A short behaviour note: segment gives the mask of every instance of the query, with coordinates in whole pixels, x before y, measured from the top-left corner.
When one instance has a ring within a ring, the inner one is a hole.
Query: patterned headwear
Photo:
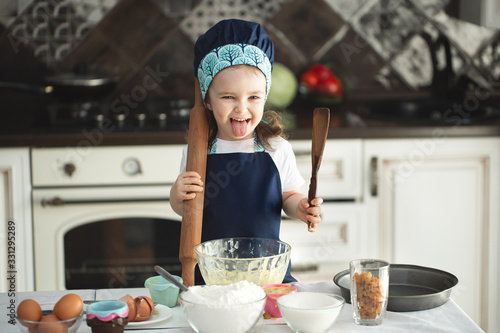
[[[216,74],[223,69],[230,66],[243,64],[255,66],[261,70],[266,79],[266,100],[271,84],[271,74],[274,61],[274,46],[271,40],[260,24],[252,22],[234,19],[220,21],[205,33],[199,37],[195,44],[194,74],[198,77],[204,103],[205,103],[205,96],[212,81]]]

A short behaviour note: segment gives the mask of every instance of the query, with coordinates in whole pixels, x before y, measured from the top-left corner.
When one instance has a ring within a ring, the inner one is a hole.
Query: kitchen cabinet
[[[322,220],[316,232],[308,233],[306,225],[303,221],[284,219],[281,226],[280,239],[292,245],[291,259],[292,263],[292,275],[299,281],[310,282],[332,281],[335,274],[349,267],[349,262],[354,258],[363,257],[366,250],[364,239],[367,236],[362,233],[366,219],[363,205],[355,202],[327,202],[322,205]]]
[[[362,139],[340,139],[338,140],[327,140],[319,171],[317,183],[317,196],[321,197],[327,200],[359,200],[362,193],[361,189],[362,179],[362,166],[361,162],[362,154]],[[292,140],[291,142],[296,158],[298,169],[305,181],[301,189],[303,193],[308,193],[309,185],[312,169],[312,161],[311,157],[312,145],[310,140]]]
[[[0,209],[1,215],[0,226],[0,245],[2,254],[0,258],[0,292],[13,292],[33,290],[34,284],[32,240],[31,193],[30,170],[29,148],[6,148],[0,150]]]
[[[362,232],[366,218],[363,205],[361,201],[362,189],[362,139],[345,139],[341,140],[327,140],[318,177],[317,195],[325,200],[322,206],[322,221],[315,233],[308,233],[306,223],[284,217],[281,227],[280,238],[292,246],[291,260],[292,264],[292,275],[300,281],[314,282],[325,281],[332,281],[334,275],[338,272],[348,268],[349,261],[356,257],[361,257],[366,251],[364,244]],[[301,189],[304,194],[308,193],[312,165],[311,156],[311,140],[292,140],[291,143],[296,157],[298,169],[305,181]]]
[[[499,262],[500,218],[498,209],[500,182],[500,138],[447,138],[441,134],[431,138],[391,140],[365,140],[363,161],[365,182],[363,192],[367,218],[368,250],[371,256],[386,259],[393,263],[422,265],[441,269],[452,273],[458,277],[459,283],[453,290],[452,297],[467,314],[486,331],[497,333],[500,329],[498,315],[500,292],[498,285],[500,267]]]

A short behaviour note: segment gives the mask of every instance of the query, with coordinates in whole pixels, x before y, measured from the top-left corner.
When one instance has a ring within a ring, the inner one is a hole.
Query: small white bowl
[[[320,333],[325,332],[332,327],[339,315],[345,303],[344,298],[338,295],[316,292],[297,292],[282,296],[276,300],[280,311],[288,326],[296,333]]]

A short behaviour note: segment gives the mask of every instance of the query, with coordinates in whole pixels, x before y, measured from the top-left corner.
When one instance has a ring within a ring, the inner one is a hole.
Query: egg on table
[[[41,317],[40,323],[38,326],[38,332],[41,333],[67,333],[68,331],[68,326],[64,323],[60,322],[60,319],[56,316],[52,314],[50,315],[46,315]]]
[[[140,296],[135,298],[135,300],[137,311],[137,315],[135,319],[138,322],[147,320],[152,314],[154,310],[154,303],[149,297],[145,296]]]
[[[149,297],[145,296],[139,296],[134,299],[131,295],[127,294],[119,299],[119,301],[126,302],[129,308],[129,314],[128,318],[129,322],[137,322],[144,321],[150,318],[154,311],[154,302]]]
[[[21,302],[18,307],[17,312],[17,317],[23,320],[38,322],[42,316],[42,312],[41,307],[38,302],[32,299],[26,299]],[[25,323],[21,323],[27,327],[33,327],[37,324]]]
[[[119,297],[119,301],[125,302],[128,306],[129,308],[128,321],[131,322],[135,320],[137,314],[137,310],[136,305],[134,299],[131,295],[128,294],[124,296],[120,298]]]
[[[73,294],[67,294],[60,299],[55,305],[53,310],[53,314],[61,320],[67,320],[76,317],[80,315],[83,309],[83,302],[80,296]]]

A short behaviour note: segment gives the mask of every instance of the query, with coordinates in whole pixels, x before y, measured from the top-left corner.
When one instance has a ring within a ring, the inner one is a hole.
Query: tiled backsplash
[[[170,74],[149,96],[163,98],[191,98],[194,79],[192,73],[193,45],[198,36],[219,20],[226,18],[240,18],[261,23],[276,44],[276,60],[288,66],[298,77],[313,62],[327,62],[344,81],[350,93],[365,92],[413,93],[432,84],[433,70],[432,58],[424,35],[429,35],[434,42],[441,33],[450,40],[454,71],[457,76],[465,75],[480,85],[491,86],[500,76],[500,56],[498,31],[478,26],[449,17],[442,11],[450,0],[256,0],[141,0],[4,0],[0,6],[0,22],[5,28],[0,43],[15,48],[22,44],[28,48],[22,51],[32,53],[35,60],[49,69],[68,69],[79,62],[91,61],[90,66],[120,75],[121,82],[115,95],[129,91],[139,84],[150,68],[157,68]],[[2,71],[11,68],[8,63],[27,58],[11,51],[11,56],[2,56]],[[445,54],[443,47],[436,49],[437,67],[443,69]],[[136,19],[154,16],[155,21],[143,25]]]

